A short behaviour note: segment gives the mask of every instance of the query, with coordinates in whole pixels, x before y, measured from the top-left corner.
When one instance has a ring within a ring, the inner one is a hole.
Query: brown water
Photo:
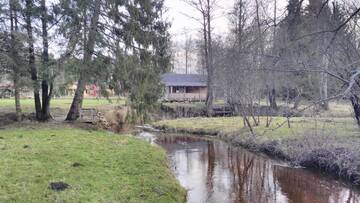
[[[187,198],[189,203],[200,203],[204,202],[215,203],[224,203],[228,202],[245,203],[285,203],[289,202],[294,203],[325,203],[329,202],[338,203],[353,203],[360,202],[360,191],[330,178],[302,169],[291,168],[280,162],[271,159],[265,156],[257,155],[246,150],[237,147],[233,147],[224,142],[217,140],[209,140],[188,136],[164,136],[158,135],[155,142],[166,150],[170,158],[172,168],[181,185],[188,190],[188,194]],[[148,139],[152,140],[148,134]]]

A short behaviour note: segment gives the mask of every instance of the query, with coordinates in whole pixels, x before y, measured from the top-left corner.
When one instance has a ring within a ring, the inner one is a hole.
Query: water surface
[[[156,137],[155,142],[166,150],[170,158],[172,168],[181,185],[188,190],[188,203],[200,203],[204,202],[215,203],[224,203],[228,202],[243,203],[309,203],[355,203],[360,202],[360,192],[358,188],[354,188],[331,178],[307,170],[288,167],[285,164],[261,155],[257,155],[241,148],[231,146],[223,141],[206,139],[189,136],[160,135]],[[155,140],[148,134],[144,135],[150,142]]]

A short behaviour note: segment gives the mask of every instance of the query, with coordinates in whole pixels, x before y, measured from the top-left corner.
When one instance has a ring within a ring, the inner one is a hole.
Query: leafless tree
[[[212,114],[212,109],[214,97],[214,76],[213,55],[213,51],[212,42],[213,38],[212,31],[212,25],[214,17],[214,13],[217,4],[217,0],[183,0],[188,4],[196,10],[200,14],[201,18],[197,18],[192,16],[187,16],[200,23],[202,28],[203,42],[204,61],[207,72],[207,82],[208,86],[206,104],[208,114]]]
[[[295,114],[314,107],[328,110],[330,100],[348,98],[352,103],[355,116],[360,124],[360,102],[358,94],[360,89],[360,80],[358,72],[358,67],[360,59],[359,49],[359,9],[357,5],[339,1],[311,1],[307,5],[301,0],[290,0],[287,7],[287,12],[283,15],[277,15],[277,0],[271,2],[259,0],[252,2],[244,0],[237,0],[230,15],[231,27],[230,35],[223,41],[224,45],[220,46],[223,50],[220,59],[216,55],[215,64],[219,60],[223,62],[223,69],[216,71],[217,75],[222,80],[216,80],[217,85],[223,87],[226,99],[245,119],[245,124],[250,123],[246,117],[252,118],[253,122],[256,126],[259,121],[254,114],[264,114],[261,110],[261,102],[266,97],[272,114],[276,110],[284,110],[288,112],[277,112],[290,117]],[[276,98],[283,98],[286,105],[281,104],[282,109],[277,108]],[[308,104],[305,108],[297,110],[302,99]],[[294,102],[292,112],[287,106],[290,102]],[[274,9],[271,14],[267,13],[269,5]]]

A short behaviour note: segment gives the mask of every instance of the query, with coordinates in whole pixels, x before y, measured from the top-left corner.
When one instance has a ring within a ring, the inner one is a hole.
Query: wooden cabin
[[[193,74],[182,74],[168,73],[163,75],[162,76],[162,82],[165,86],[165,91],[164,100],[167,101],[183,102],[186,101],[205,101],[207,94],[207,79],[205,75]]]

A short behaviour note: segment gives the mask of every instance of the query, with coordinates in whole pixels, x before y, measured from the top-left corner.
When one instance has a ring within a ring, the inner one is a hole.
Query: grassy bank
[[[0,131],[0,202],[184,202],[186,192],[180,187],[167,165],[166,155],[164,151],[138,139],[125,136],[121,136],[105,132],[80,130],[69,127],[53,128],[44,127],[35,129],[27,128],[11,128]],[[67,184],[68,188],[62,191],[52,191],[50,184],[59,182]]]
[[[346,101],[335,101],[333,102],[329,102],[329,106],[330,110],[328,111],[322,111],[320,112],[316,111],[316,115],[327,118],[331,117],[334,118],[345,118],[349,117],[352,113],[352,108],[350,103]],[[193,102],[189,103],[183,102],[166,102],[161,104],[163,105],[163,106],[175,111],[177,108],[181,108],[190,109],[196,112],[201,112],[206,110],[206,104],[203,102]],[[314,108],[310,108],[302,112],[303,116],[309,117],[314,115]],[[308,108],[308,105],[312,105],[312,104],[305,101],[300,105],[299,104],[298,110],[304,109]],[[283,101],[278,101],[278,105],[280,108],[284,108],[291,107],[292,105],[284,103]],[[214,102],[214,105],[219,107],[220,106],[226,105],[226,104],[223,100],[218,100]],[[262,101],[258,104],[261,106],[266,106],[268,105],[266,101]],[[294,113],[296,112],[295,110]]]
[[[352,118],[338,118],[334,119],[324,118],[294,118],[290,120],[290,129],[285,118],[279,117],[273,119],[270,126],[265,128],[266,118],[260,118],[260,125],[254,128],[255,135],[250,133],[249,128],[244,128],[242,117],[230,117],[228,118],[195,118],[171,120],[161,121],[153,124],[156,127],[163,130],[204,135],[213,135],[218,136],[236,145],[239,145],[255,151],[263,152],[286,160],[295,165],[319,169],[351,181],[351,182],[360,186],[360,135],[359,130]],[[285,122],[286,124],[281,126]]]

